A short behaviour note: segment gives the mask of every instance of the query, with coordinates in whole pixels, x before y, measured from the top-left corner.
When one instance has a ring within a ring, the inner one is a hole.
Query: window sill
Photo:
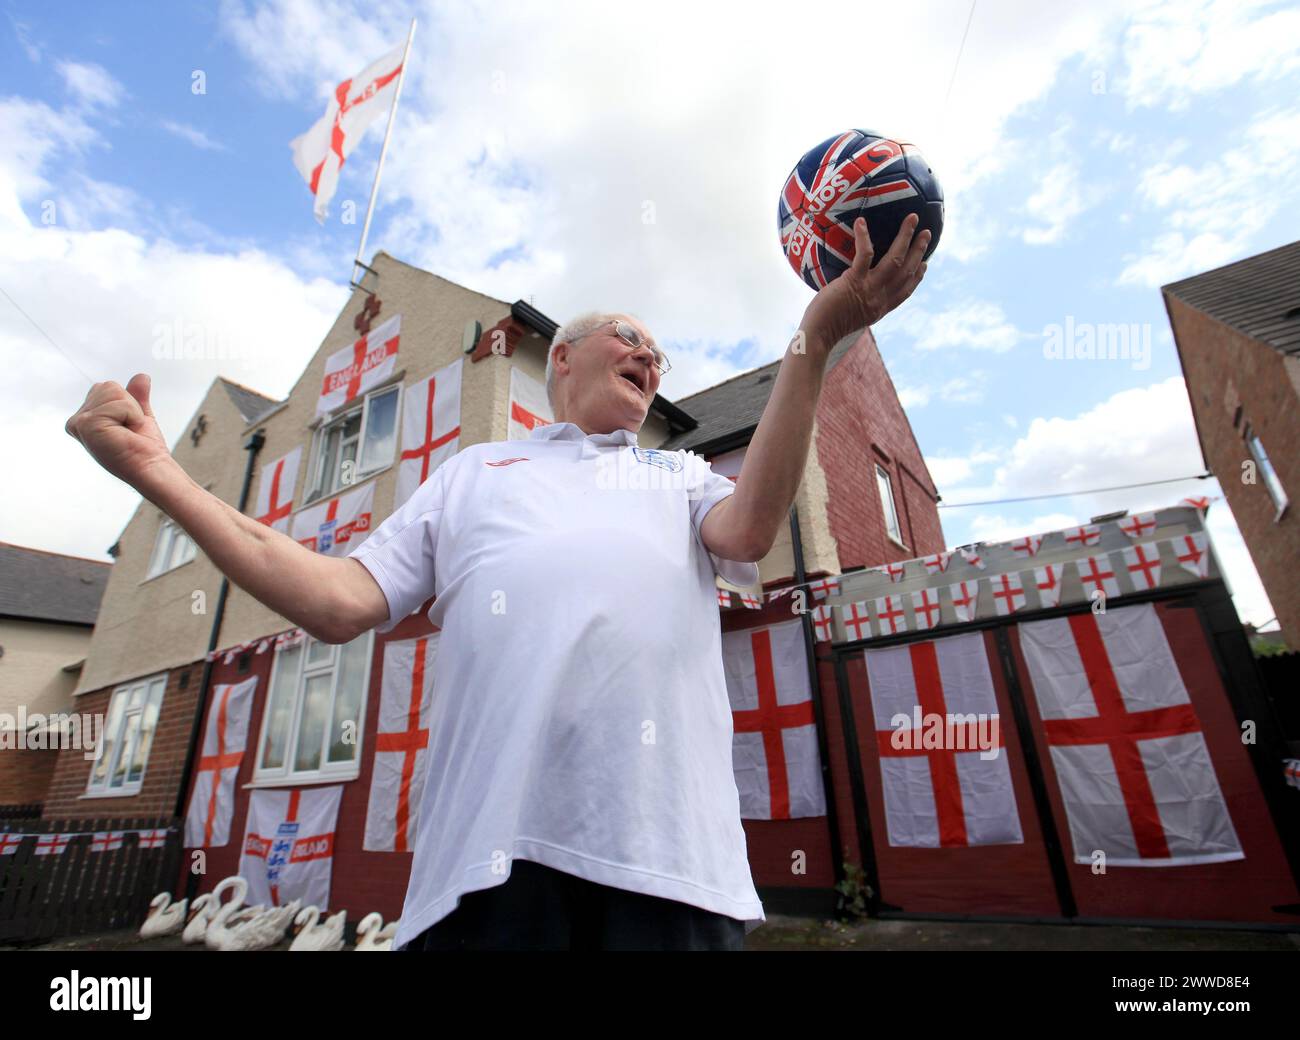
[[[159,572],[141,579],[138,585],[142,585],[180,571],[183,567],[193,563],[199,558],[199,554],[196,552],[195,556],[167,570]]]
[[[909,553],[913,552],[909,547],[896,538],[891,533],[886,532],[888,540],[900,548]]]
[[[359,771],[334,776],[305,778],[279,778],[260,780],[254,780],[242,785],[242,789],[257,789],[317,786],[355,781],[359,778]]]
[[[92,799],[103,799],[112,798],[133,797],[140,794],[141,787],[137,786],[130,789],[126,789],[103,792],[88,792],[78,796],[79,800]]]
[[[313,498],[305,499],[301,510],[295,510],[291,516],[301,511],[328,500],[332,497],[348,493],[362,486],[367,482],[379,476],[393,468],[396,462],[390,462],[378,468],[359,475],[353,483],[328,492],[323,493]]]

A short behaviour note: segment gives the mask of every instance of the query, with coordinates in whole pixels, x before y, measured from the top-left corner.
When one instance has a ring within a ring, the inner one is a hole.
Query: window
[[[372,649],[372,632],[368,632],[349,643],[337,645],[323,643],[306,636],[296,645],[281,648],[276,654],[264,718],[255,779],[259,781],[279,779],[296,782],[312,778],[353,777],[358,773],[361,732]]]
[[[153,553],[146,578],[151,578],[170,570],[193,559],[196,554],[195,544],[184,530],[168,517],[163,517],[158,533]]]
[[[157,724],[166,678],[166,674],[128,684],[115,690],[111,700],[102,736],[92,768],[87,794],[114,794],[131,795],[139,792]]]
[[[876,469],[877,481],[883,509],[886,531],[893,540],[901,545],[902,541],[891,483],[889,475],[878,463]]]
[[[1289,500],[1261,442],[1248,424],[1245,431],[1248,445],[1276,509],[1275,520],[1280,519],[1288,506]]]
[[[396,445],[397,418],[401,386],[394,385],[367,394],[361,405],[323,426],[316,436],[315,460],[307,501],[312,501],[346,487],[392,463]]]

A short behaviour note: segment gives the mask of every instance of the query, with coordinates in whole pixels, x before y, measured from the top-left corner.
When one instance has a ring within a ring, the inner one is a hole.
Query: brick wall
[[[168,669],[155,737],[146,762],[142,786],[139,794],[109,798],[84,798],[93,762],[87,760],[81,750],[64,750],[60,752],[45,795],[42,819],[170,815],[174,811],[180,777],[191,734],[198,690],[203,672],[203,661],[198,661]],[[106,717],[115,685],[78,696],[69,710],[82,714],[98,714]]]
[[[826,473],[829,495],[826,507],[832,533],[837,540],[842,571],[943,551],[945,545],[933,487],[911,428],[870,330],[826,376],[818,409],[817,455]],[[887,535],[875,468],[877,463],[889,472],[903,544],[898,544]]]
[[[1217,477],[1290,646],[1300,646],[1300,585],[1295,575],[1300,556],[1300,452],[1300,416],[1296,388],[1282,354],[1211,318],[1175,298],[1166,295],[1166,302],[1182,361],[1187,388],[1207,465]],[[1281,521],[1261,475],[1254,484],[1243,483],[1243,462],[1253,459],[1243,435],[1248,423],[1261,440],[1291,504]]]
[[[56,750],[41,750],[10,748],[0,751],[0,805],[18,805],[41,804],[44,799],[60,753]]]

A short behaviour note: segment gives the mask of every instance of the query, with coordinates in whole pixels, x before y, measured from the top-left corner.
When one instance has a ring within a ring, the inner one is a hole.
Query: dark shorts
[[[455,910],[400,948],[399,952],[462,950],[743,950],[745,922],[680,902],[604,886],[531,861],[516,859],[504,884],[464,894]]]

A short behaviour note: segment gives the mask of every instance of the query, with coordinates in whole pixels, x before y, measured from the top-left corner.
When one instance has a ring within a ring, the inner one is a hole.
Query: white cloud
[[[1300,10],[1266,0],[1220,0],[1172,4],[1160,0],[1136,12],[1126,30],[1123,48],[1125,71],[1120,88],[1130,109],[1161,105],[1175,111],[1184,111],[1198,94],[1219,91],[1245,80],[1273,82],[1300,68]]]
[[[1191,273],[1207,270],[1241,257],[1259,233],[1275,227],[1278,214],[1294,211],[1300,201],[1300,108],[1274,109],[1257,115],[1233,141],[1228,155],[1206,156],[1198,166],[1163,160],[1146,169],[1138,183],[1139,197],[1162,215],[1162,228],[1142,253],[1125,256],[1126,265],[1118,277],[1119,284],[1155,287]]]
[[[1050,168],[1040,181],[1037,190],[1025,201],[1025,210],[1030,219],[1040,221],[1040,226],[1026,228],[1021,235],[1025,244],[1038,245],[1058,242],[1064,235],[1067,228],[1085,209],[1077,165],[1072,162],[1060,162]]]
[[[946,495],[951,485],[958,485],[969,479],[976,470],[996,461],[999,457],[997,453],[989,451],[977,451],[967,456],[925,456],[925,462],[939,492]]]
[[[58,63],[56,67],[68,90],[79,104],[86,107],[111,108],[117,106],[126,94],[124,87],[101,66],[91,63],[64,61]]]
[[[205,132],[189,125],[168,120],[164,120],[159,124],[162,129],[202,150],[225,151],[225,146],[209,137]]]
[[[981,370],[974,370],[963,375],[954,377],[935,387],[928,384],[896,387],[900,402],[905,409],[925,407],[933,396],[946,403],[974,404],[982,401],[988,374]]]
[[[1012,349],[1025,335],[1010,322],[999,304],[984,300],[964,300],[938,312],[928,311],[916,303],[914,298],[909,304],[888,316],[879,326],[887,334],[901,332],[913,338],[915,349],[923,351],[963,348],[1001,353]]]

